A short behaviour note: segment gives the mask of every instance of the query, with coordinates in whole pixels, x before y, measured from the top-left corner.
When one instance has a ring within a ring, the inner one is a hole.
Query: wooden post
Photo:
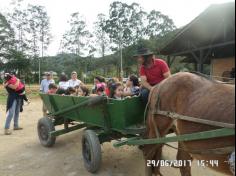
[[[194,52],[191,52],[191,53],[196,61],[197,65],[197,71],[202,73],[203,71],[203,66],[204,62],[203,55],[203,53],[204,55],[203,50],[200,50],[199,58]]]
[[[167,59],[167,63],[169,67],[170,65],[170,56],[168,54]]]
[[[170,68],[173,63],[176,57],[177,56],[172,56],[172,58],[169,54],[167,57],[167,63]]]
[[[202,73],[203,73],[203,63],[204,65],[203,60],[203,50],[200,50],[199,64],[199,70],[198,71]]]
[[[198,56],[192,51],[191,52],[191,53],[196,62],[195,63],[195,70],[199,72],[200,70],[200,63],[199,65],[200,61],[200,60]]]

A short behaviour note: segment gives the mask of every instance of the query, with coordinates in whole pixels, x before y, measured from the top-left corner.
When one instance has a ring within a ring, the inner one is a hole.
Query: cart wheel
[[[86,168],[89,172],[94,173],[99,170],[101,163],[101,146],[99,140],[99,139],[94,131],[90,130],[85,130],[82,139],[82,150],[83,154],[84,164]]]
[[[51,120],[52,119],[50,119],[46,117],[42,117],[44,118],[39,119],[38,124],[37,126],[39,139],[41,144],[46,147],[51,147],[55,144],[56,138],[57,137],[53,137],[48,134],[52,131],[55,131],[55,128]]]

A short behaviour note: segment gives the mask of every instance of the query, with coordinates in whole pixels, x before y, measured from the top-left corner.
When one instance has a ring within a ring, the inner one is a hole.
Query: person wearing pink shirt
[[[12,74],[6,73],[5,76],[5,81],[4,85],[5,87],[9,85],[15,86],[14,89],[16,92],[17,93],[21,96],[22,96],[23,100],[24,100],[29,103],[29,101],[26,95],[25,90],[25,86],[16,76]]]
[[[21,94],[25,91],[25,87],[23,83],[19,80],[19,84],[17,84],[18,78],[16,76],[6,73],[5,76],[5,86],[12,84],[10,85],[16,85],[17,87],[15,89],[16,92],[20,94]]]

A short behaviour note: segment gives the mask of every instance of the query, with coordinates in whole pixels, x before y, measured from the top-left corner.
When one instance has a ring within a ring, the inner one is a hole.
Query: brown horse
[[[181,120],[177,120],[175,121],[169,117],[152,113],[157,109],[157,102],[158,102],[160,110],[165,111],[175,112],[182,115],[214,121],[235,124],[235,89],[234,85],[229,85],[218,83],[195,74],[184,72],[178,73],[165,80],[152,90],[149,97],[150,101],[147,117],[147,138],[163,137],[168,133],[170,129],[174,129],[175,133],[178,135],[217,129],[222,127],[218,127]],[[211,168],[217,171],[228,175],[232,175],[228,162],[228,158],[231,152],[218,154],[210,152],[213,149],[217,149],[227,147],[234,147],[235,143],[234,136],[230,137],[220,137],[212,139],[198,140],[179,143],[179,146],[177,156],[177,160],[191,160],[193,157],[199,161],[205,161],[216,160],[220,163],[218,167],[213,167]],[[162,149],[163,145],[144,145],[142,149],[146,160],[161,160]],[[181,176],[191,176],[191,170],[190,165],[180,167]],[[148,174],[162,175],[160,172],[160,166],[152,167],[147,168]]]

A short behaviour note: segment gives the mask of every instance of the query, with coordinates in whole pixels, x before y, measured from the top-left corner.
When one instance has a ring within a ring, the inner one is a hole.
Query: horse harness
[[[151,110],[151,119],[152,123],[154,126],[155,133],[157,138],[160,138],[161,136],[159,129],[158,129],[154,120],[155,115],[161,115],[165,117],[169,117],[169,118],[173,119],[172,123],[167,127],[163,134],[163,136],[167,135],[167,134],[172,127],[173,129],[173,126],[176,126],[176,121],[179,120],[183,120],[187,121],[192,122],[218,127],[235,129],[235,124],[226,123],[222,122],[213,121],[204,119],[201,119],[189,116],[183,115],[173,112],[160,110],[160,88],[161,86],[159,84],[154,87],[158,89],[157,96],[157,102],[155,108],[155,110]],[[196,154],[216,154],[220,155],[224,154],[228,154],[232,153],[235,149],[235,147],[233,146],[229,146],[221,148],[209,149],[203,150],[205,151],[199,150],[188,150],[181,148],[177,148],[172,146],[168,144],[164,144],[172,148],[182,150],[189,153]],[[154,91],[153,88],[150,92],[149,98],[148,100],[147,107],[149,106],[150,102],[150,96],[151,98]]]

